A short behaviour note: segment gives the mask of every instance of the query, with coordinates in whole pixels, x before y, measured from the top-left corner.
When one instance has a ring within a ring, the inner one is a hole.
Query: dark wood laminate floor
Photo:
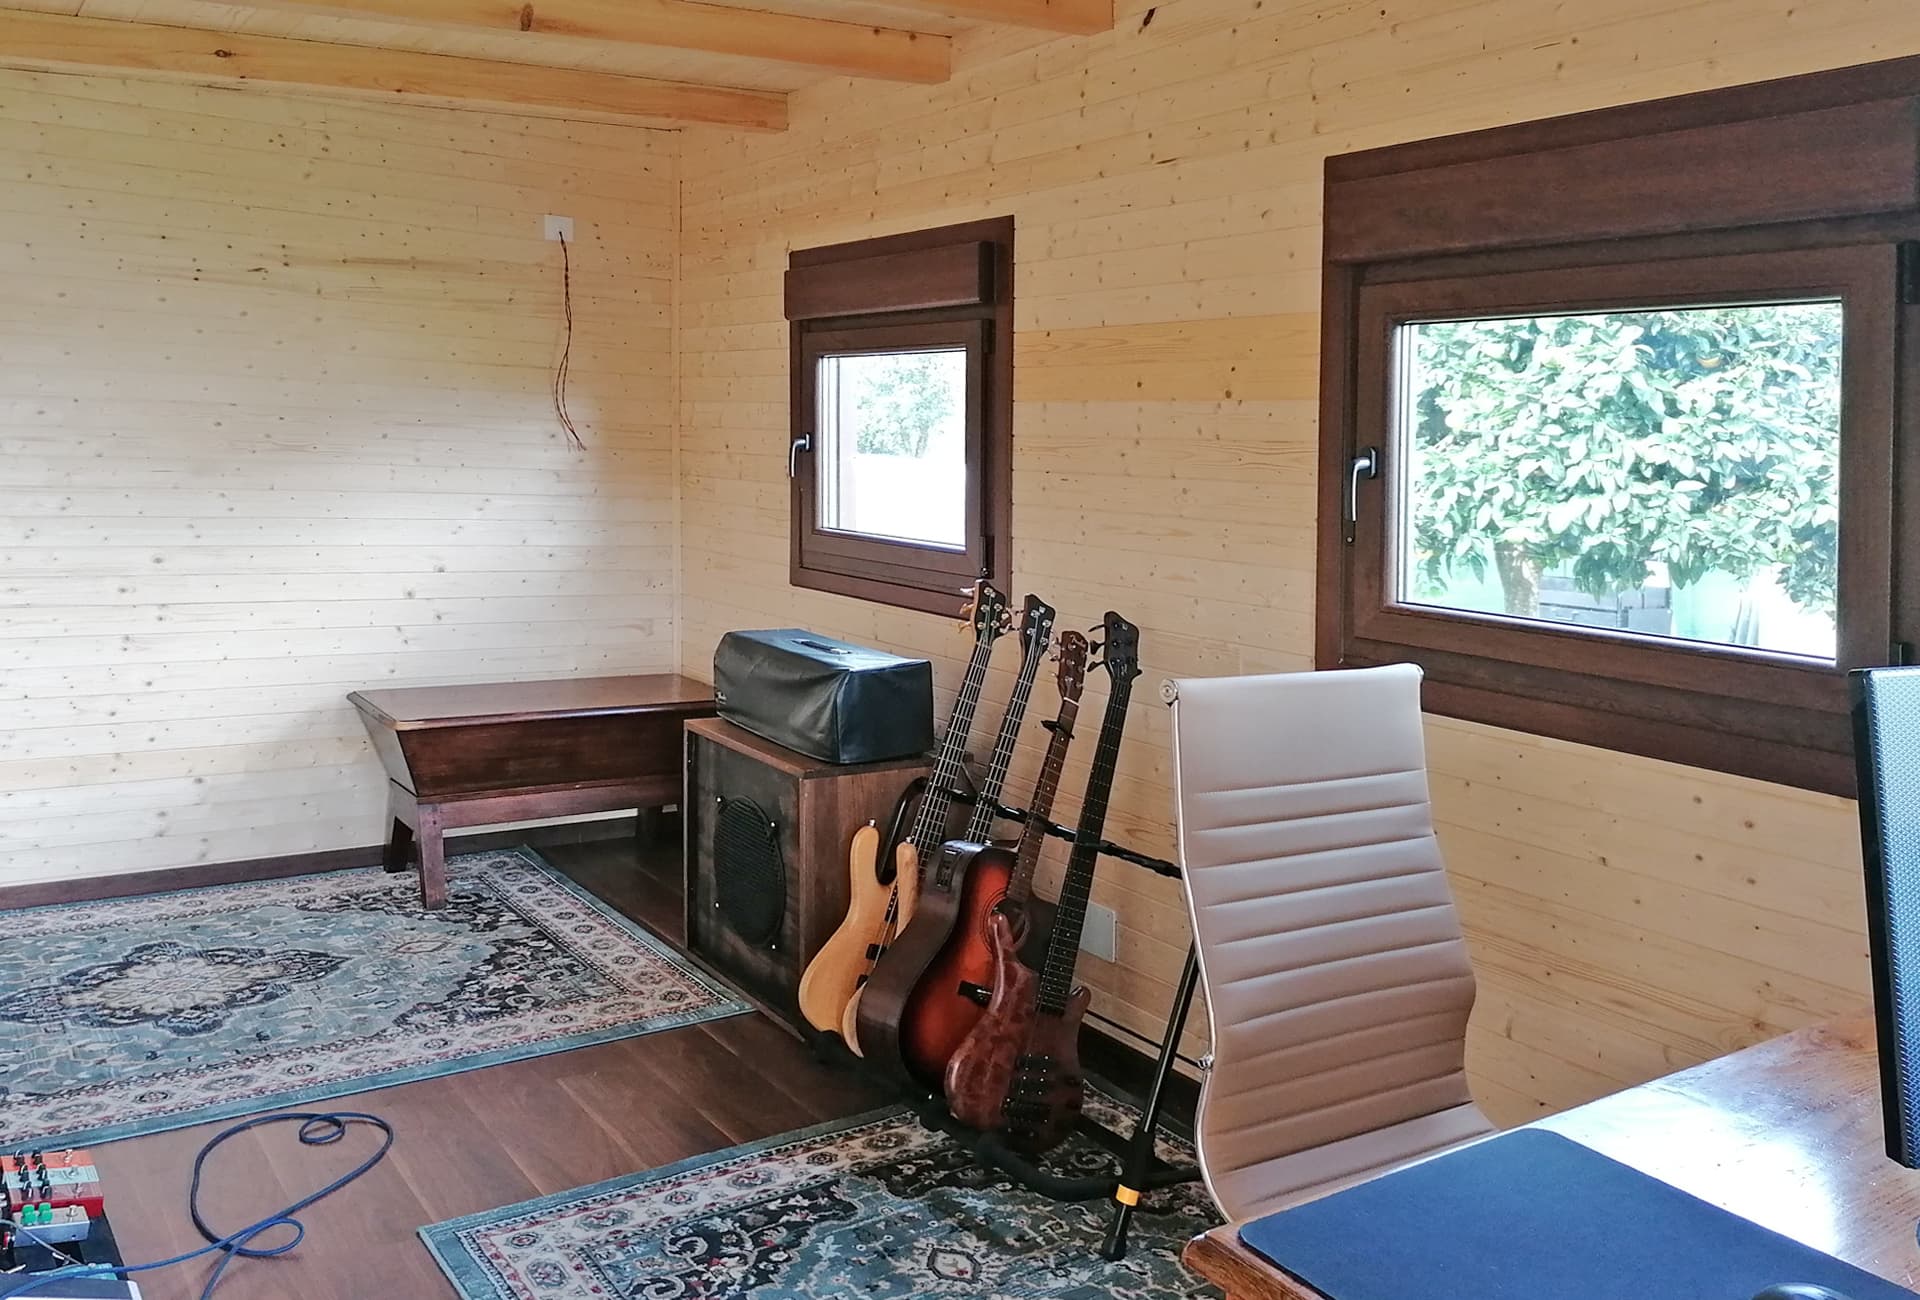
[[[409,1300],[455,1295],[414,1233],[422,1225],[649,1168],[880,1105],[888,1095],[854,1074],[822,1065],[793,1037],[757,1013],[343,1098],[315,1106],[376,1112],[394,1125],[398,1135],[389,1159],[351,1187],[304,1213],[308,1240],[289,1257],[235,1262],[217,1293],[224,1300]],[[193,1154],[224,1122],[110,1144],[97,1152],[116,1230],[129,1262],[170,1256],[203,1244],[186,1217],[186,1191]],[[300,1148],[289,1131],[255,1131],[228,1143],[209,1165],[203,1204],[212,1227],[230,1231],[311,1191],[356,1162],[378,1142],[369,1130],[340,1147]],[[625,839],[548,847],[542,851],[557,868],[670,940],[682,938],[678,850],[637,854]],[[192,1300],[209,1268],[198,1262],[142,1278],[142,1288],[153,1300]]]

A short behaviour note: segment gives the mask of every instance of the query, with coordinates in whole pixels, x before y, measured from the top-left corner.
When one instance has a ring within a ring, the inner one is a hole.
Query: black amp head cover
[[[908,758],[923,754],[933,746],[932,668],[929,660],[906,658],[798,629],[727,632],[716,649],[714,668],[715,697],[718,714],[749,731],[805,755],[836,764],[855,764]]]

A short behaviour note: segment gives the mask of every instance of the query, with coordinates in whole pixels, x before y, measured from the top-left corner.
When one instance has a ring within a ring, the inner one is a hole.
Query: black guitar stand
[[[1198,981],[1197,950],[1190,945],[1140,1116],[1130,1134],[1123,1135],[1083,1114],[1077,1130],[1120,1160],[1119,1176],[1072,1178],[1051,1173],[1027,1157],[1006,1147],[998,1133],[974,1129],[953,1118],[940,1095],[916,1089],[909,1101],[922,1124],[947,1135],[985,1165],[1004,1174],[1024,1188],[1057,1201],[1082,1202],[1111,1198],[1115,1205],[1099,1254],[1110,1261],[1124,1258],[1133,1216],[1145,1193],[1196,1181],[1201,1177],[1196,1165],[1167,1163],[1156,1152],[1168,1085]],[[1177,880],[1181,873],[1176,865],[1103,840],[1098,852]],[[997,814],[1015,823],[1025,823],[1027,812],[999,804]],[[1075,831],[1049,821],[1047,834],[1072,842]],[[954,800],[970,804],[977,801],[972,793],[955,791]]]

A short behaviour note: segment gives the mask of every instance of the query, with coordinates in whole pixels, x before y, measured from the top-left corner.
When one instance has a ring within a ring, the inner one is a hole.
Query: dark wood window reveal
[[[1920,166],[1920,59],[1907,59],[1336,157],[1327,161],[1317,659],[1323,668],[1413,660],[1428,671],[1427,706],[1445,714],[1820,790],[1852,793],[1844,675],[1849,668],[1907,661],[1920,630],[1920,537],[1907,521],[1920,484],[1920,445],[1908,432],[1920,406]]]
[[[1010,587],[1013,221],[1007,217],[790,253],[784,301],[791,332],[791,439],[786,460],[791,481],[791,583],[935,613],[953,614],[964,590],[980,577]]]

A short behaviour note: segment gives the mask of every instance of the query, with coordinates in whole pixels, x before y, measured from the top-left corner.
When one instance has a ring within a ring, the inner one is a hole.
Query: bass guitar
[[[960,973],[939,968],[969,910],[979,910],[979,892],[971,873],[992,827],[1038,671],[1052,641],[1056,611],[1035,595],[1027,596],[1021,625],[1022,659],[985,776],[978,787],[974,810],[961,839],[943,843],[923,871],[916,913],[876,966],[861,995],[858,1035],[867,1054],[875,1060],[903,1065],[907,1073],[930,1085],[939,1087],[948,1057],[977,1018],[983,1003],[966,1001]],[[983,979],[988,971],[983,961],[977,973]],[[1004,874],[995,892],[1005,891]]]
[[[986,582],[979,582],[961,616],[974,635],[974,644],[933,773],[922,796],[909,840],[900,845],[890,872],[881,861],[880,833],[870,826],[856,833],[850,852],[850,900],[848,915],[804,971],[799,991],[801,1011],[810,1024],[823,1031],[838,1032],[857,1055],[861,1050],[857,1025],[862,988],[876,964],[916,910],[920,881],[919,856],[933,851],[943,839],[963,754],[994,643],[1007,629],[1010,615],[1007,598]]]
[[[1043,964],[1037,979],[1019,963],[1014,928],[1005,917],[993,917],[989,927],[997,982],[985,1014],[957,1051],[948,1077],[949,1097],[967,1096],[965,1121],[980,1127],[994,1128],[994,1116],[981,1116],[982,1098],[998,1096],[1008,1146],[1028,1154],[1047,1150],[1065,1138],[1077,1121],[1085,1094],[1077,1038],[1091,998],[1087,989],[1073,985],[1077,955],[1107,813],[1133,680],[1139,676],[1137,628],[1110,611],[1104,621],[1102,664],[1109,676],[1110,694]]]

